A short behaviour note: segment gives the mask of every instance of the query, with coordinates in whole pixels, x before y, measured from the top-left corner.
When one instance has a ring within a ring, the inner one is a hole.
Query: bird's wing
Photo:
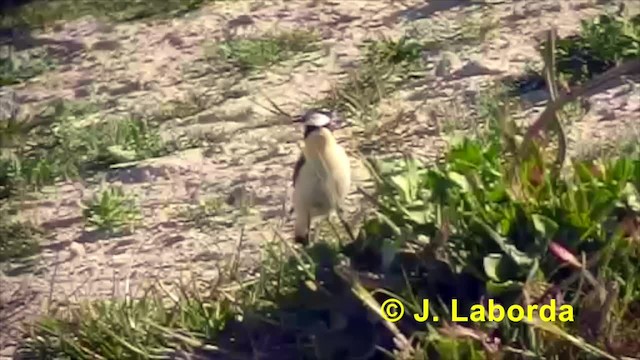
[[[295,187],[298,175],[299,175],[301,169],[305,162],[305,160],[304,153],[301,153],[299,157],[294,166],[293,177],[293,186]],[[290,211],[289,212],[291,215],[294,211],[294,207],[291,207]]]
[[[305,158],[303,153],[301,153],[297,161],[294,166],[293,177],[293,184],[294,188],[300,171],[305,162]]]

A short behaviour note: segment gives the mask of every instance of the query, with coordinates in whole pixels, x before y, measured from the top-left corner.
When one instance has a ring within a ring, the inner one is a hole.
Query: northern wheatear
[[[333,133],[336,117],[334,113],[315,109],[311,109],[295,120],[304,124],[304,146],[294,168],[293,177],[293,211],[295,215],[294,235],[296,243],[307,244],[309,240],[309,232],[313,219],[330,215],[333,210],[339,211],[351,187],[351,172],[349,159],[343,147],[337,143]]]

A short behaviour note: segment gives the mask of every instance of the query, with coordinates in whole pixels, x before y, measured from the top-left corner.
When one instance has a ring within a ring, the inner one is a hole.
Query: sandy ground
[[[15,88],[21,111],[30,112],[56,98],[92,100],[105,105],[99,117],[129,112],[153,113],[165,102],[196,94],[212,104],[203,111],[184,118],[168,119],[163,125],[166,135],[214,133],[218,141],[206,150],[196,149],[142,162],[133,168],[108,171],[106,181],[122,184],[128,192],[138,195],[144,214],[144,225],[130,236],[99,240],[84,228],[78,201],[94,192],[98,186],[80,181],[61,183],[23,203],[23,214],[49,231],[40,263],[30,272],[9,271],[0,274],[2,293],[0,304],[0,356],[11,356],[21,324],[42,309],[48,297],[61,300],[122,295],[127,281],[132,288],[157,278],[168,282],[186,275],[216,278],[221,263],[235,253],[239,238],[243,238],[240,256],[244,269],[251,269],[258,255],[261,243],[274,237],[274,227],[289,239],[292,226],[283,209],[289,209],[290,181],[302,130],[258,105],[268,106],[262,92],[287,111],[299,113],[307,102],[319,98],[354,67],[362,40],[381,36],[398,37],[407,32],[423,38],[455,32],[464,19],[485,19],[490,15],[498,24],[493,36],[479,45],[460,48],[449,72],[437,74],[436,69],[444,56],[437,51],[426,52],[429,67],[426,75],[383,101],[380,107],[382,120],[396,119],[393,128],[381,134],[395,150],[412,152],[429,158],[437,155],[445,142],[436,129],[440,118],[453,117],[464,123],[473,111],[472,101],[489,79],[521,73],[531,63],[540,61],[534,46],[546,28],[557,25],[561,36],[577,31],[580,20],[599,14],[603,7],[595,1],[503,1],[489,6],[471,5],[471,1],[360,1],[289,0],[285,1],[243,1],[215,3],[183,18],[144,24],[103,24],[89,18],[65,23],[53,32],[33,35],[32,43],[49,48],[63,64]],[[228,37],[290,28],[311,28],[320,32],[322,50],[286,62],[256,76],[242,78],[234,74],[217,72],[206,60],[207,45]],[[570,126],[572,149],[598,141],[606,142],[621,134],[639,134],[640,91],[628,84],[591,98],[591,109],[583,120]],[[204,230],[179,222],[176,216],[177,207],[213,197],[250,196],[254,212],[245,216],[237,206],[231,205],[212,229]],[[338,139],[352,151],[364,142],[355,126],[341,132]],[[364,184],[364,172],[356,171],[356,186]],[[524,116],[534,116],[541,108],[533,105]],[[373,148],[383,153],[388,149],[374,143]],[[359,200],[353,195],[351,201],[355,209]]]

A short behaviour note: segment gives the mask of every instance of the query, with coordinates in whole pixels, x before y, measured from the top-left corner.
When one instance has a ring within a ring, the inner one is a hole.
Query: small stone
[[[96,42],[91,46],[92,51],[93,50],[98,51],[114,51],[120,49],[121,46],[119,42],[115,40],[100,40]]]
[[[497,75],[502,73],[501,71],[493,69],[485,65],[478,60],[472,60],[467,63],[460,69],[453,74],[459,77],[468,77],[486,75]]]
[[[611,109],[599,109],[601,110],[597,111],[597,115],[600,117],[599,121],[610,121],[615,119],[616,117],[615,111]]]
[[[77,257],[84,257],[86,253],[85,249],[83,245],[77,242],[71,242],[68,249],[70,253],[69,260],[75,259]]]

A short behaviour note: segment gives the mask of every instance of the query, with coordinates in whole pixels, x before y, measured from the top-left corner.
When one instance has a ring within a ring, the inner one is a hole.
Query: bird
[[[305,245],[309,244],[309,234],[312,221],[317,218],[329,216],[332,211],[340,211],[351,186],[351,175],[350,160],[345,150],[337,141],[333,133],[336,128],[336,122],[339,118],[336,112],[319,109],[307,110],[303,115],[295,117],[294,122],[303,123],[304,127],[304,146],[294,166],[293,175],[293,207],[291,211],[295,213],[294,234],[294,241],[299,244]]]

